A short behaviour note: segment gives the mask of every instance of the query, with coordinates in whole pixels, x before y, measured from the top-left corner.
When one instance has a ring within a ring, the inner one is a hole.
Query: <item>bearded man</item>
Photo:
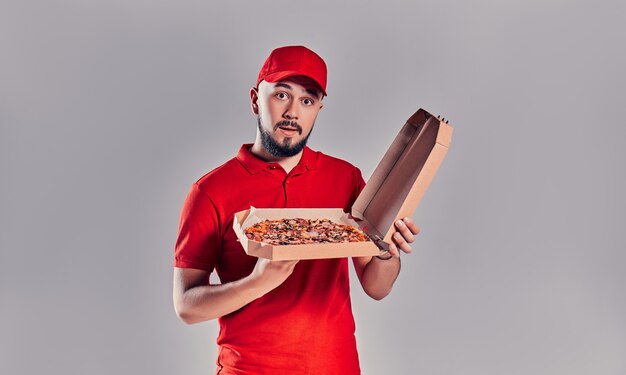
[[[360,170],[349,163],[306,147],[326,93],[327,74],[325,62],[320,56],[304,46],[288,46],[275,49],[266,60],[250,93],[251,110],[257,119],[256,139],[253,144],[243,144],[235,157],[205,175],[193,184],[182,209],[174,263],[174,306],[179,317],[188,324],[219,318],[217,374],[360,374],[355,335],[355,326],[350,300],[348,262],[347,258],[291,261],[275,261],[248,256],[238,241],[232,226],[234,214],[251,206],[263,208],[343,208],[347,213],[365,185]],[[389,293],[400,270],[400,251],[408,253],[419,229],[408,217],[396,223],[396,232],[387,257],[356,257],[352,259],[359,280],[365,292],[374,299],[380,300]],[[214,270],[220,278],[220,284],[210,284],[209,277]]]

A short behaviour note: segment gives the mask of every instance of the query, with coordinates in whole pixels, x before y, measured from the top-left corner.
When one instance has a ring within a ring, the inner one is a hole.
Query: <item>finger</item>
[[[389,244],[388,249],[389,255],[390,253],[392,257],[399,258],[399,252],[395,244]]]
[[[286,265],[289,264],[294,263],[294,264],[298,262],[300,260],[271,260],[272,263],[278,264],[282,264]]]
[[[399,232],[396,232],[393,236],[393,240],[396,246],[401,250],[406,253],[409,253],[413,250],[404,238]]]
[[[413,234],[404,222],[403,220],[397,220],[395,224],[396,228],[401,235],[404,239],[406,242],[411,243],[415,240]]]
[[[299,261],[300,260],[274,260],[272,261],[271,262],[275,268],[276,267],[280,269],[293,269],[295,266]]]
[[[411,232],[414,236],[415,235],[419,234],[420,230],[419,226],[418,226],[413,222],[411,218],[407,217],[406,216],[403,220],[403,221],[406,226]]]

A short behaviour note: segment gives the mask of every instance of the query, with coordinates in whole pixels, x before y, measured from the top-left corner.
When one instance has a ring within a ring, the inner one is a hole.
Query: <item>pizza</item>
[[[353,226],[336,223],[328,219],[312,219],[295,218],[291,219],[264,220],[245,229],[245,235],[251,240],[276,245],[290,245],[349,242],[364,242],[369,240],[366,234],[359,229]]]

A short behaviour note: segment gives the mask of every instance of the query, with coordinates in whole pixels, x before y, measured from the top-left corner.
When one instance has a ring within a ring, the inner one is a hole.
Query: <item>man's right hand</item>
[[[274,289],[280,285],[290,276],[299,260],[286,260],[282,261],[263,259],[265,258],[259,258],[253,271],[249,277],[253,282],[258,283],[259,288],[265,291],[264,294]]]
[[[298,261],[275,261],[259,258],[251,274],[239,280],[222,284],[213,285],[209,284],[209,272],[201,270],[186,268],[174,268],[174,279],[173,298],[176,311],[179,317],[188,324],[200,322],[217,318],[233,312],[274,289],[284,282],[293,271]]]

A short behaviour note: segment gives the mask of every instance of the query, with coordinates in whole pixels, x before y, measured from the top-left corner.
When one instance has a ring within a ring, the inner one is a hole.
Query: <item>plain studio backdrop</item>
[[[411,255],[403,256],[402,272],[391,295],[379,303],[368,298],[352,276],[352,295],[363,374],[494,375],[626,375],[625,168],[626,5],[625,1],[386,1],[242,2],[122,0],[114,1],[1,1],[0,6],[0,374],[210,374],[215,370],[217,321],[188,326],[177,319],[171,301],[173,253],[181,205],[195,179],[234,156],[242,143],[254,141],[256,122],[249,108],[248,92],[269,52],[278,45],[305,44],[325,58],[329,69],[328,95],[310,140],[311,147],[354,163],[367,180],[404,121],[420,107],[445,117],[455,129],[450,151],[413,218],[422,228]]]

